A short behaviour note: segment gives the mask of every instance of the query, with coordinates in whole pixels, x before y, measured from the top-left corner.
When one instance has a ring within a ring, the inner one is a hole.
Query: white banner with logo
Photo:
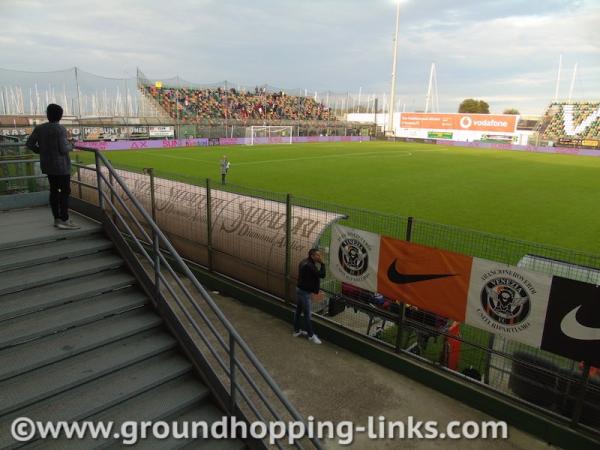
[[[149,127],[149,134],[150,138],[161,137],[174,137],[174,127],[170,126],[151,126],[153,127]]]
[[[473,258],[468,295],[465,323],[531,346],[535,348],[540,348],[545,323],[552,280],[552,276],[545,274],[477,258]]]
[[[330,249],[330,270],[333,276],[339,280],[373,292],[377,292],[377,280],[380,243],[380,235],[335,224],[332,229],[332,235]]]

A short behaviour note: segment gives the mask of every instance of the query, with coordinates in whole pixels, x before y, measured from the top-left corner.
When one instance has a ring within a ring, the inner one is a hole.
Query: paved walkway
[[[467,421],[489,421],[493,418],[404,376],[327,342],[320,345],[313,344],[305,338],[293,338],[290,324],[246,305],[235,299],[213,294],[214,299],[292,402],[306,418],[311,415],[318,420],[331,420],[335,422],[349,420],[358,425],[366,425],[369,416],[383,416],[390,421],[403,420],[412,415],[417,420],[436,420],[442,427],[452,420]],[[513,427],[509,427],[509,440],[468,440],[372,441],[363,434],[358,436],[350,447],[340,445],[336,442],[327,442],[328,448],[379,449],[415,448],[422,449],[478,449],[485,445],[488,449],[519,449],[534,450],[552,448],[547,444]]]

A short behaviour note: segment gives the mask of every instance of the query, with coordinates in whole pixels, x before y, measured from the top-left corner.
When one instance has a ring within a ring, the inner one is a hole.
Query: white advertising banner
[[[332,235],[330,249],[330,271],[336,279],[373,292],[377,292],[377,281],[380,244],[380,235],[335,224],[332,229]]]
[[[548,306],[553,276],[477,258],[473,258],[469,289],[465,323],[482,329],[531,346],[535,348],[540,348]]]
[[[261,289],[280,295],[278,280],[283,280],[286,257],[286,204],[251,196],[211,189],[211,244],[217,258],[227,256],[227,260],[220,269],[223,273],[249,283]],[[181,255],[201,264],[207,264],[205,247],[208,243],[207,216],[207,188],[155,177],[156,221]],[[291,264],[294,271],[302,259],[306,258],[310,249],[316,246],[321,235],[331,222],[344,217],[336,213],[293,205],[290,234]],[[117,173],[147,210],[151,209],[149,176],[116,169]],[[93,204],[98,204],[98,192],[84,186],[80,198]],[[92,185],[97,184],[95,171],[81,170],[81,180]],[[118,184],[115,192],[126,202],[130,201]],[[74,184],[71,191],[78,197],[78,187]],[[107,185],[103,183],[106,195],[110,198]],[[129,222],[135,233],[139,231],[135,225]],[[119,210],[124,213],[118,201],[114,200]],[[107,170],[103,169],[104,175],[108,178]]]
[[[149,127],[149,134],[150,138],[157,137],[174,137],[174,127],[170,126],[153,126]]]

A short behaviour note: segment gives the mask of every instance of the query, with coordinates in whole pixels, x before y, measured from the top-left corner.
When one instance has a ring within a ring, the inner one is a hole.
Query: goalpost
[[[265,144],[292,144],[293,130],[293,126],[252,126],[246,128],[246,138],[245,143],[246,145]]]

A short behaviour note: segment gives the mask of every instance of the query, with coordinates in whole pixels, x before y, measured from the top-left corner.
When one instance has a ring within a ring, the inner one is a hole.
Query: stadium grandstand
[[[600,102],[555,102],[550,104],[543,117],[534,130],[538,133],[542,141],[554,142],[555,144],[592,147],[596,147],[600,146]]]
[[[141,88],[154,99],[165,110],[174,118],[178,118],[183,122],[196,122],[203,119],[226,119],[245,120],[252,119],[275,120],[330,120],[334,119],[328,107],[309,97],[287,95],[285,92],[269,92],[264,88],[257,87],[252,91],[240,91],[236,89],[212,88],[201,89],[164,87],[158,84]]]

